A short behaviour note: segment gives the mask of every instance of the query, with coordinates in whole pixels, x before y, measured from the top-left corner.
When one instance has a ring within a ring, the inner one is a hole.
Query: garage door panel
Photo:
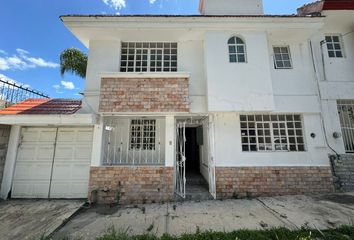
[[[79,164],[60,164],[56,163],[54,168],[53,173],[52,179],[55,181],[71,179],[73,180],[77,180],[88,181],[89,177],[90,166],[87,165],[87,163]]]
[[[24,181],[14,181],[13,185],[12,196],[14,198],[47,198],[48,196],[49,185],[49,181],[30,181],[32,182]]]
[[[56,135],[56,128],[24,128],[22,131],[22,142],[49,142],[54,143]]]
[[[64,182],[56,183],[52,184],[51,193],[51,198],[82,198],[82,196],[87,196],[88,192],[88,182],[84,182],[66,181],[68,182]]]
[[[23,131],[23,137],[26,141],[22,141],[22,145],[19,149],[15,172],[13,187],[13,196],[24,198],[39,197],[47,198],[50,193],[50,198],[86,198],[87,196],[89,178],[92,144],[92,128],[58,128],[58,130],[50,128],[49,129],[41,128],[25,128]],[[56,145],[55,142],[55,133],[58,132]],[[49,194],[49,184],[51,189]],[[52,167],[53,160],[54,156],[54,163]]]
[[[20,148],[19,149],[17,159],[18,162],[31,161],[52,161],[53,158],[54,144],[50,145],[46,145],[38,146],[31,144],[22,144]]]
[[[17,180],[45,180],[49,181],[51,173],[51,169],[52,165],[51,163],[39,163],[35,164],[31,163],[18,163],[14,174],[14,178]]]

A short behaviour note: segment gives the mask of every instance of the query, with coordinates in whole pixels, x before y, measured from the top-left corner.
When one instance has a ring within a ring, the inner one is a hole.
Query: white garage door
[[[92,128],[44,128],[28,127],[22,129],[21,139],[21,143],[18,150],[15,170],[12,191],[12,198],[87,198],[89,176],[92,145]]]

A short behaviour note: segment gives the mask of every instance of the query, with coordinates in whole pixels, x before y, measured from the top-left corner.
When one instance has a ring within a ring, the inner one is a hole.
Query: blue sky
[[[2,32],[0,39],[0,77],[9,79],[43,92],[54,98],[79,98],[79,93],[83,91],[84,80],[72,75],[68,74],[61,78],[58,65],[60,52],[66,48],[75,47],[87,52],[86,48],[67,30],[59,19],[59,15],[72,14],[187,14],[197,14],[198,0],[64,0],[1,0],[0,5],[0,25]],[[295,13],[297,7],[305,3],[311,2],[311,0],[264,0],[264,6],[266,14],[290,14]]]

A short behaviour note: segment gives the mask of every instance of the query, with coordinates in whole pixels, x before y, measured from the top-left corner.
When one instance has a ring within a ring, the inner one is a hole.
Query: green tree
[[[74,48],[68,48],[63,51],[60,55],[60,70],[62,77],[67,72],[80,76],[81,78],[85,78],[86,76],[87,62],[88,59],[87,54],[84,53],[78,49]]]

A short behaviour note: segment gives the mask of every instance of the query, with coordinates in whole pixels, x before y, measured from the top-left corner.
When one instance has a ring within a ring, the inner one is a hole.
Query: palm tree
[[[63,51],[60,55],[60,68],[61,76],[63,77],[66,72],[69,72],[76,75],[80,76],[81,78],[85,78],[86,76],[87,62],[88,59],[87,54],[84,53],[78,49],[74,48],[68,48]]]

